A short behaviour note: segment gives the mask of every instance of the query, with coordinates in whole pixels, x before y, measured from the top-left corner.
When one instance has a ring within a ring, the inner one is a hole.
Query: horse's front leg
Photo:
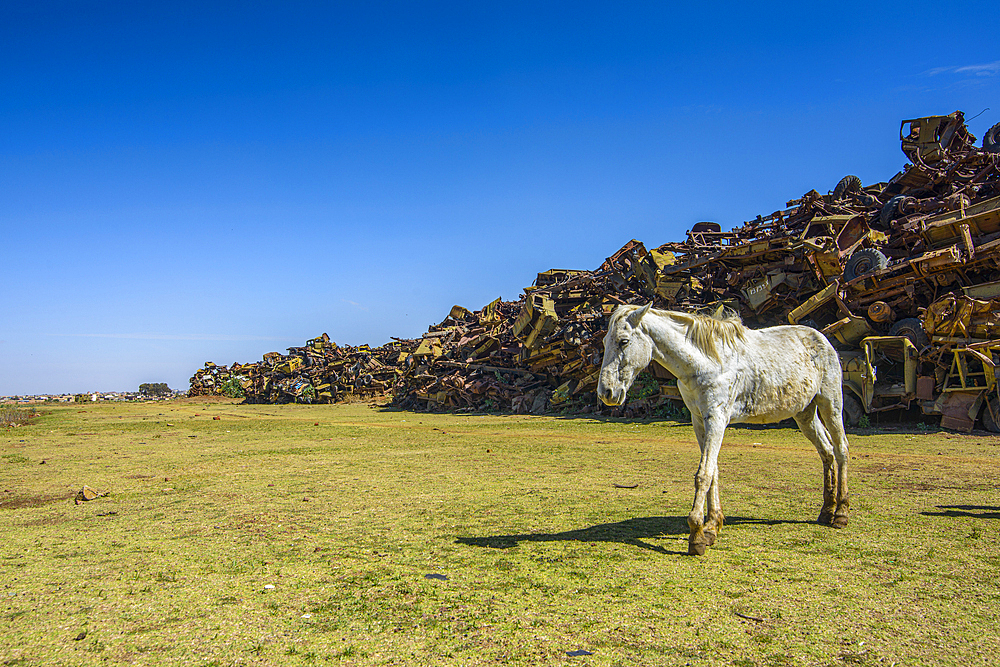
[[[688,516],[688,523],[690,531],[688,555],[704,555],[706,548],[714,543],[723,520],[718,494],[717,473],[717,462],[725,426],[724,422],[718,415],[692,416],[692,420],[701,451],[701,460],[695,479],[695,497],[691,511]],[[705,504],[710,497],[708,522],[705,521]]]

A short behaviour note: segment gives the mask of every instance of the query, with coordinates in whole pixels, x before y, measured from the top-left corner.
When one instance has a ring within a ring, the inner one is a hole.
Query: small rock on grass
[[[75,504],[79,505],[83,502],[89,501],[108,495],[108,492],[101,493],[86,485],[77,493],[75,499]]]

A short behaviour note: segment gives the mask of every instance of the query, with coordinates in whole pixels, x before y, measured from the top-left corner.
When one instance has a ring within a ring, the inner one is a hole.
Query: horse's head
[[[648,312],[652,304],[643,307],[619,306],[612,315],[604,341],[605,349],[597,392],[601,401],[610,406],[620,405],[624,402],[627,391],[639,373],[649,365],[652,359],[653,343],[651,337],[639,328],[642,319]]]

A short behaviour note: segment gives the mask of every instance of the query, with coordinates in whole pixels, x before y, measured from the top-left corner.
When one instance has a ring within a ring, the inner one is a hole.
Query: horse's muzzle
[[[599,398],[605,405],[612,406],[619,406],[622,402],[620,395],[625,392],[616,392],[600,383],[597,389],[597,394]]]

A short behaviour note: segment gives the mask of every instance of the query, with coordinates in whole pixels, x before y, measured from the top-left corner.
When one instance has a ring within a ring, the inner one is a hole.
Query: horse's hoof
[[[819,524],[826,525],[832,525],[834,521],[834,512],[825,510],[822,511],[817,520]]]
[[[708,530],[704,531],[706,546],[710,547],[713,546],[717,538],[717,535],[715,531]]]
[[[843,515],[839,515],[834,517],[832,522],[830,525],[835,528],[845,528],[848,524],[848,517]]]
[[[709,545],[702,541],[698,542],[693,542],[689,540],[688,555],[695,556],[701,556],[705,554],[706,550]]]

